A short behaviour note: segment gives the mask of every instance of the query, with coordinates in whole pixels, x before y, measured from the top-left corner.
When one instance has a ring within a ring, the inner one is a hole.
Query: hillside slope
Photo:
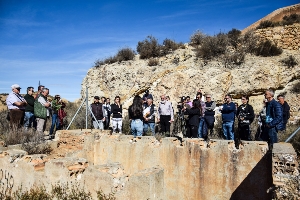
[[[293,14],[300,14],[300,3],[298,4],[297,4],[281,8],[274,11],[268,15],[254,23],[249,26],[243,30],[242,29],[242,33],[246,33],[248,31],[256,28],[260,23],[260,22],[268,20],[274,22],[281,21],[283,17],[287,15],[287,16]]]
[[[206,93],[211,93],[216,101],[221,102],[225,94],[230,93],[237,99],[243,94],[250,94],[250,102],[254,107],[257,113],[262,107],[263,94],[265,90],[271,87],[276,90],[276,96],[280,93],[285,93],[287,102],[291,105],[292,112],[292,116],[299,118],[300,98],[300,93],[297,89],[300,85],[300,66],[298,65],[293,68],[283,66],[280,60],[293,54],[300,62],[300,56],[299,51],[289,50],[284,50],[282,55],[274,57],[260,57],[249,55],[246,56],[245,63],[240,66],[231,69],[225,68],[222,62],[214,61],[205,64],[200,60],[196,59],[193,47],[187,45],[186,48],[177,50],[172,54],[159,58],[159,66],[147,66],[147,60],[140,60],[137,54],[134,61],[129,61],[101,66],[97,68],[91,68],[88,72],[82,83],[82,98],[84,98],[86,86],[88,87],[89,101],[91,103],[94,96],[106,96],[112,99],[119,94],[126,109],[132,102],[134,95],[142,95],[145,90],[149,89],[154,96],[154,102],[158,105],[160,94],[166,94],[170,96],[175,110],[179,97],[188,95],[194,98],[196,91],[200,88]],[[175,64],[174,60],[179,58],[179,62]],[[234,100],[240,104],[239,99]]]

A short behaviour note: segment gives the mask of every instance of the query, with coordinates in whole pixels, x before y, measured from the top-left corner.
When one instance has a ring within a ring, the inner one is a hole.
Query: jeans
[[[122,118],[112,118],[112,122],[113,132],[114,134],[118,128],[120,134],[122,131]]]
[[[104,125],[105,121],[103,123],[103,120],[98,120],[97,119],[97,121],[92,121],[94,122],[93,123],[94,129],[98,129],[103,130],[104,129]],[[98,124],[97,123],[97,122],[98,121]],[[99,127],[98,125],[99,124]]]
[[[198,130],[198,136],[199,138],[203,138],[203,130],[202,132],[203,128],[204,118],[200,118],[200,120]]]
[[[224,135],[226,140],[234,140],[234,136],[233,127],[234,122],[232,121],[230,122],[223,122],[222,126],[223,132]]]
[[[139,119],[135,119],[131,121],[131,130],[132,134],[134,137],[138,136],[142,136],[143,130],[143,124],[142,120]]]
[[[53,114],[52,117],[52,122],[50,130],[49,135],[53,135],[54,127],[55,126],[56,126],[56,130],[59,130],[60,125],[58,117],[58,114]]]
[[[25,112],[24,121],[24,127],[27,128],[31,128],[29,127],[34,126],[35,117],[33,113],[29,112]]]
[[[153,137],[155,134],[155,123],[151,122],[153,123],[151,123],[147,122],[149,123],[144,123],[143,128],[144,133],[148,133],[147,132],[150,126],[150,129],[152,133]]]

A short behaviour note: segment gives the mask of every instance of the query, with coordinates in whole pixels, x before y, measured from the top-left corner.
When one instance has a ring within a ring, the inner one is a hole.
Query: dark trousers
[[[170,124],[171,116],[169,115],[161,115],[160,118],[160,125],[161,129],[160,132],[165,133],[167,132],[170,133]]]
[[[249,141],[253,140],[251,138],[250,129],[250,125],[240,124],[238,124],[238,129],[239,137],[241,140],[245,140]]]
[[[18,129],[18,128],[22,127],[24,121],[25,111],[26,110],[15,109],[11,109],[10,112],[10,127],[14,130]]]
[[[210,130],[210,135],[214,134],[213,133],[214,126],[215,118],[212,114],[212,116],[208,115],[209,116],[204,116],[205,121],[207,125],[207,129]]]
[[[104,129],[107,129],[105,130],[109,129],[110,122],[110,118],[111,114],[109,113],[105,120]]]
[[[189,126],[190,131],[189,129],[190,133],[190,134],[192,138],[198,138],[198,129],[199,127],[198,126],[190,125]]]

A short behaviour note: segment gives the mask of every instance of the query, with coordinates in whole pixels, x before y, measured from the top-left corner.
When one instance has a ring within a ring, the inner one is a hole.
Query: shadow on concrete
[[[272,180],[272,156],[271,152],[267,152],[264,156],[257,164],[231,195],[231,200],[261,200],[259,199],[266,200],[271,199],[271,194],[266,191],[273,185]]]

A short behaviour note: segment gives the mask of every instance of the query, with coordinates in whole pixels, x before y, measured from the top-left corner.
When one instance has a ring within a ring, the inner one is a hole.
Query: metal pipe
[[[66,129],[67,131],[74,120],[79,111],[83,105],[86,100],[87,99],[84,99],[81,104],[80,106],[73,117],[70,123]]]
[[[88,126],[88,88],[86,85],[86,130]]]
[[[294,133],[289,136],[289,138],[287,138],[285,142],[290,142],[288,141],[294,137],[295,134],[296,136],[296,134],[300,129],[300,127],[298,127],[298,128]]]

